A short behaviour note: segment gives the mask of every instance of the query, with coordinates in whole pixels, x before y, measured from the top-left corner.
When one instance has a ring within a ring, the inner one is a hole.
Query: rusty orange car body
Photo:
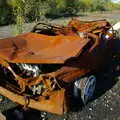
[[[8,85],[6,82],[0,85],[0,93],[13,101],[25,106],[36,109],[50,112],[58,114],[64,114],[68,109],[68,104],[66,94],[67,89],[65,88],[64,84],[68,84],[76,80],[78,77],[83,76],[95,70],[102,69],[105,65],[109,64],[109,63],[112,58],[113,49],[116,41],[116,37],[114,31],[112,31],[112,34],[109,39],[106,39],[105,36],[107,32],[111,27],[110,23],[105,20],[93,21],[80,21],[76,19],[72,19],[67,26],[52,25],[48,25],[44,24],[47,28],[37,28],[38,25],[35,26],[31,32],[22,34],[15,37],[3,39],[0,40],[0,63],[3,69],[4,68],[8,70],[15,82],[14,84],[10,82]],[[54,70],[48,72],[44,72],[36,77],[24,77],[20,74],[19,74],[13,69],[12,64],[34,64],[47,65],[51,64],[52,66],[59,65],[59,67]],[[40,84],[38,83],[43,83],[45,88],[43,92],[36,96],[32,95],[29,91],[32,86]],[[24,98],[28,98],[27,100]],[[53,84],[54,82],[54,88]]]

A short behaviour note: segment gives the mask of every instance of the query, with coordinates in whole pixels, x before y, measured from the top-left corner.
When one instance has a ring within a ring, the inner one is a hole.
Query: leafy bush
[[[1,14],[0,21],[0,25],[8,24],[13,23],[18,23],[16,24],[21,25],[25,22],[38,21],[42,19],[44,20],[45,18],[45,16],[56,17],[70,15],[70,16],[75,15],[78,13],[90,11],[98,11],[115,10],[120,10],[120,4],[112,3],[111,0],[0,0],[0,16]]]
[[[5,2],[7,1],[0,1],[0,25],[10,24],[12,21],[11,16],[12,18],[12,12],[11,7]]]
[[[47,16],[50,15],[48,16],[53,17],[56,16],[54,17],[69,15],[75,15],[79,10],[79,0],[73,0],[75,1],[71,0],[48,0],[48,7]]]

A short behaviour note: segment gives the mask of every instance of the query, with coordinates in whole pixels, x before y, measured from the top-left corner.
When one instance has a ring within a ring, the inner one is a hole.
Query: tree
[[[0,3],[0,25],[3,25],[11,23],[12,19],[11,20],[12,13],[11,15],[12,11],[12,8],[8,5],[6,0],[1,0]]]
[[[79,0],[73,0],[75,1],[71,0],[65,0],[66,9],[65,9],[67,13],[72,15],[73,13],[73,15],[77,13],[78,12],[80,8],[79,4]]]

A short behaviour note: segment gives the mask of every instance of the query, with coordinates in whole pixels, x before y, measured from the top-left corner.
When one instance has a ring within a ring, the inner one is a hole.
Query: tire
[[[82,101],[85,106],[88,102],[88,101],[92,100],[92,99],[94,95],[95,88],[96,84],[96,77],[94,75],[90,75],[90,76],[79,79],[78,80],[74,82],[74,93],[73,93],[75,97],[77,97],[81,96]],[[81,93],[78,92],[81,91]]]

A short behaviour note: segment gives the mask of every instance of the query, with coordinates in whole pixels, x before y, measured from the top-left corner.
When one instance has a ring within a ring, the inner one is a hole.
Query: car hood
[[[12,38],[1,39],[0,42],[0,57],[3,59],[13,63],[38,63],[42,64],[44,63],[48,64],[52,63],[59,64],[65,63],[65,61],[73,57],[77,57],[81,52],[84,47],[89,41],[89,39],[80,38],[78,35],[70,36],[59,35],[57,36],[51,36],[40,34],[29,32],[31,33],[28,33],[22,34]]]

